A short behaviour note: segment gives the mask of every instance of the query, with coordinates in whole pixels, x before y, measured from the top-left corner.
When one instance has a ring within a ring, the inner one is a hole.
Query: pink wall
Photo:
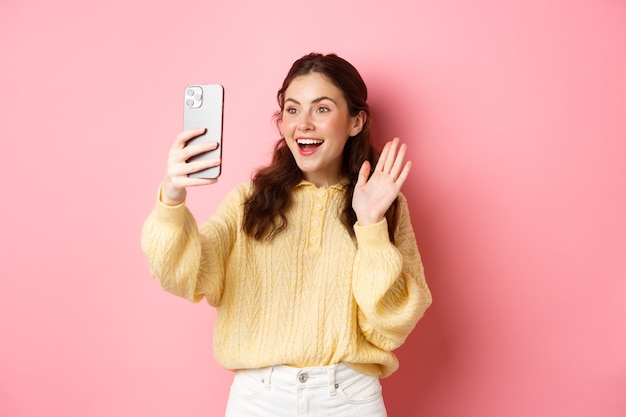
[[[368,83],[380,138],[398,135],[408,141],[415,168],[406,190],[435,303],[400,352],[401,369],[384,383],[390,416],[469,417],[533,416],[618,417],[626,416],[626,271],[623,252],[626,247],[626,2],[617,0],[545,1],[446,0],[366,2],[198,1],[161,2],[133,0],[123,2],[3,0],[0,6],[0,114],[2,134],[2,256],[0,270],[0,416],[222,416],[230,375],[216,364],[211,353],[212,310],[203,303],[195,306],[163,292],[149,275],[139,244],[140,228],[153,203],[170,142],[182,126],[181,92],[187,82],[221,82],[226,90],[224,177],[213,189],[192,192],[188,201],[199,218],[205,218],[228,189],[247,179],[253,168],[266,161],[276,134],[271,121],[275,92],[292,61],[308,51],[337,52],[356,64]]]

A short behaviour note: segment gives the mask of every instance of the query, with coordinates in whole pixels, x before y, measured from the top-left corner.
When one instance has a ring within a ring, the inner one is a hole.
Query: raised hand
[[[357,217],[358,225],[365,226],[380,222],[391,205],[398,195],[402,186],[406,180],[412,165],[411,161],[404,162],[408,145],[399,143],[399,138],[395,137],[392,141],[386,143],[382,151],[373,173],[370,178],[371,166],[370,161],[365,161],[360,170],[353,197],[352,205]]]
[[[185,146],[189,140],[204,133],[206,129],[198,128],[186,130],[178,134],[169,152],[166,174],[162,185],[161,194],[161,200],[166,204],[175,205],[183,201],[186,195],[186,187],[208,185],[217,182],[217,179],[206,179],[189,177],[188,174],[212,167],[219,166],[222,161],[218,158],[203,161],[199,160],[191,162],[187,162],[188,159],[199,154],[216,149],[218,145],[216,142],[209,142]]]

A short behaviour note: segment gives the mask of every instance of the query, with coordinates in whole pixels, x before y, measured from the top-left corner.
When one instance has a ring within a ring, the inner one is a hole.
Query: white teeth
[[[298,144],[303,145],[314,145],[323,143],[323,140],[311,139],[298,139],[297,142]]]

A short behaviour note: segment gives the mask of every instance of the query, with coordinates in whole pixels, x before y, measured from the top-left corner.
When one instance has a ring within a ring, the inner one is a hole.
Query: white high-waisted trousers
[[[286,366],[276,366],[259,369],[237,371],[234,376],[226,411],[226,417],[386,417],[387,415],[382,395],[382,388],[378,377],[362,374],[342,364],[323,367],[297,368]]]

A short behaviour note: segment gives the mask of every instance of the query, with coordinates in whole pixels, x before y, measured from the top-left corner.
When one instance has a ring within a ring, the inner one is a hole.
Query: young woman
[[[335,55],[308,54],[294,63],[277,95],[280,110],[276,115],[281,139],[276,143],[272,163],[256,172],[251,182],[242,184],[227,195],[212,217],[200,227],[184,203],[187,187],[209,185],[217,180],[190,178],[187,174],[220,164],[220,160],[186,163],[191,156],[216,148],[216,144],[185,146],[187,141],[204,132],[196,128],[182,132],[173,143],[157,204],[145,223],[141,243],[153,273],[165,290],[195,302],[205,299],[218,310],[214,333],[214,352],[219,364],[235,372],[226,413],[226,417],[335,416],[386,416],[379,378],[388,376],[399,367],[393,351],[403,343],[431,302],[405,199],[400,190],[409,173],[412,163],[404,161],[407,147],[396,138],[386,144],[379,155],[370,140],[370,119],[366,85],[353,65]]]

